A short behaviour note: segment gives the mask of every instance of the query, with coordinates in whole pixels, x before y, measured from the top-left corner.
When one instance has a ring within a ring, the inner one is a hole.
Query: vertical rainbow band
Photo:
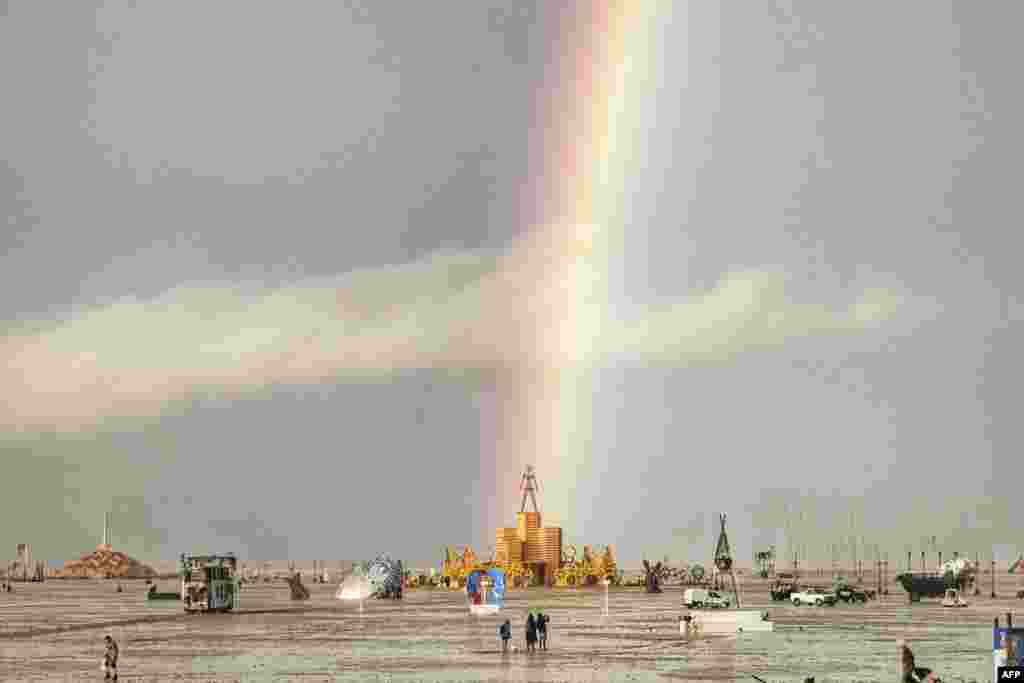
[[[486,547],[493,542],[494,527],[509,525],[519,507],[518,482],[525,465],[535,464],[540,479],[545,525],[566,525],[574,508],[572,479],[585,463],[591,427],[587,364],[603,322],[608,262],[625,230],[619,217],[637,132],[628,117],[630,99],[647,94],[626,90],[635,75],[645,75],[650,32],[661,3],[656,0],[597,0],[572,4],[551,2],[547,24],[558,28],[551,68],[539,93],[543,106],[530,140],[531,154],[545,161],[526,182],[521,213],[524,240],[547,250],[554,257],[545,261],[546,276],[538,283],[550,312],[531,332],[539,358],[551,358],[543,367],[523,367],[516,372],[498,373],[494,384],[481,395],[481,446],[480,493],[484,498],[476,538]]]

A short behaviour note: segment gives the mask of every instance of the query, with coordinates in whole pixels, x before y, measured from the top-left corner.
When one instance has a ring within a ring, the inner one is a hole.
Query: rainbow
[[[548,25],[555,28],[551,69],[538,93],[537,119],[529,140],[535,168],[525,186],[521,207],[522,243],[512,258],[535,264],[536,297],[544,301],[546,315],[522,317],[536,327],[522,332],[536,347],[530,357],[543,360],[498,373],[481,395],[481,445],[480,494],[485,512],[474,535],[487,546],[493,543],[493,528],[513,523],[513,512],[519,509],[518,481],[527,463],[538,467],[545,525],[565,525],[574,509],[572,477],[586,461],[590,406],[584,387],[586,364],[579,362],[593,345],[604,318],[608,259],[623,236],[621,201],[639,130],[629,118],[628,102],[648,94],[634,91],[646,86],[647,56],[650,34],[661,3],[632,0],[598,0],[573,4],[551,3]],[[521,272],[525,265],[510,266]]]

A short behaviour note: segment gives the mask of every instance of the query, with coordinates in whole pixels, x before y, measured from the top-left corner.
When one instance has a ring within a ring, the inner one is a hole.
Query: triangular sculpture
[[[733,591],[735,596],[736,608],[740,607],[740,598],[735,574],[733,570],[733,562],[726,530],[726,514],[721,512],[720,517],[721,530],[716,547],[714,559],[715,566],[721,574],[729,574],[732,580]]]
[[[731,552],[725,526],[726,522],[726,514],[720,513],[720,519],[721,529],[716,547],[714,560],[716,566],[721,572],[731,572],[732,562]]]

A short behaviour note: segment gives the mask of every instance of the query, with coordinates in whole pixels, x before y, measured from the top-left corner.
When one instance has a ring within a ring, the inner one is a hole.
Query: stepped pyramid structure
[[[62,569],[58,570],[55,574],[57,578],[145,578],[157,576],[156,571],[149,567],[119,551],[114,551],[110,542],[109,513],[104,516],[103,542],[92,552],[83,555],[78,559],[67,562]]]
[[[516,528],[500,528],[496,529],[495,561],[502,565],[529,566],[549,584],[553,583],[562,561],[562,527],[541,527],[541,515],[536,496],[540,488],[533,466],[527,466],[520,483],[520,490],[522,494],[521,509],[516,515]],[[527,511],[527,501],[532,503],[533,511]]]

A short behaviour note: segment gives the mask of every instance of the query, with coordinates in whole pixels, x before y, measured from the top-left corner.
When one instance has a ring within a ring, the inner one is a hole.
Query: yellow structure
[[[495,547],[495,562],[500,564],[513,563],[521,563],[524,558],[524,545],[520,538],[518,528],[500,528],[496,530]]]
[[[486,570],[496,566],[504,571],[509,584],[532,581],[534,574],[531,568],[525,565],[521,560],[500,558],[497,552],[493,561],[480,561],[470,547],[466,546],[461,554],[450,548],[446,548],[446,557],[444,561],[441,576],[449,588],[460,589],[464,587],[468,574],[475,570]]]
[[[499,528],[496,532],[496,562],[504,561],[508,564],[519,562],[526,567],[521,572],[543,577],[547,583],[553,583],[558,569],[561,565],[562,541],[562,530],[558,527],[542,528],[540,512],[517,512],[515,529],[507,528]]]
[[[495,535],[494,556],[490,561],[480,562],[467,546],[461,556],[450,548],[446,549],[442,577],[450,587],[463,587],[467,575],[475,569],[500,568],[504,571],[509,585],[532,582],[535,577],[541,577],[549,585],[587,585],[608,577],[617,582],[617,575],[612,547],[608,546],[602,553],[594,556],[589,546],[584,546],[584,558],[576,559],[574,547],[570,558],[563,557],[563,535],[561,527],[543,527],[534,492],[538,490],[533,468],[528,467],[522,481],[523,501],[522,511],[516,513],[516,527],[496,528]],[[531,512],[525,511],[528,495],[533,501],[535,509]]]
[[[473,569],[478,568],[479,564],[475,555],[469,546],[465,546],[461,554],[457,553],[451,548],[446,548],[446,557],[443,564],[441,576],[451,588],[457,588],[464,585],[466,577]]]
[[[607,546],[603,552],[595,554],[589,545],[584,547],[583,558],[578,558],[575,546],[568,546],[565,553],[562,566],[556,574],[555,584],[559,586],[569,586],[594,585],[606,578],[616,582],[618,578],[614,557],[614,550],[612,546]]]

